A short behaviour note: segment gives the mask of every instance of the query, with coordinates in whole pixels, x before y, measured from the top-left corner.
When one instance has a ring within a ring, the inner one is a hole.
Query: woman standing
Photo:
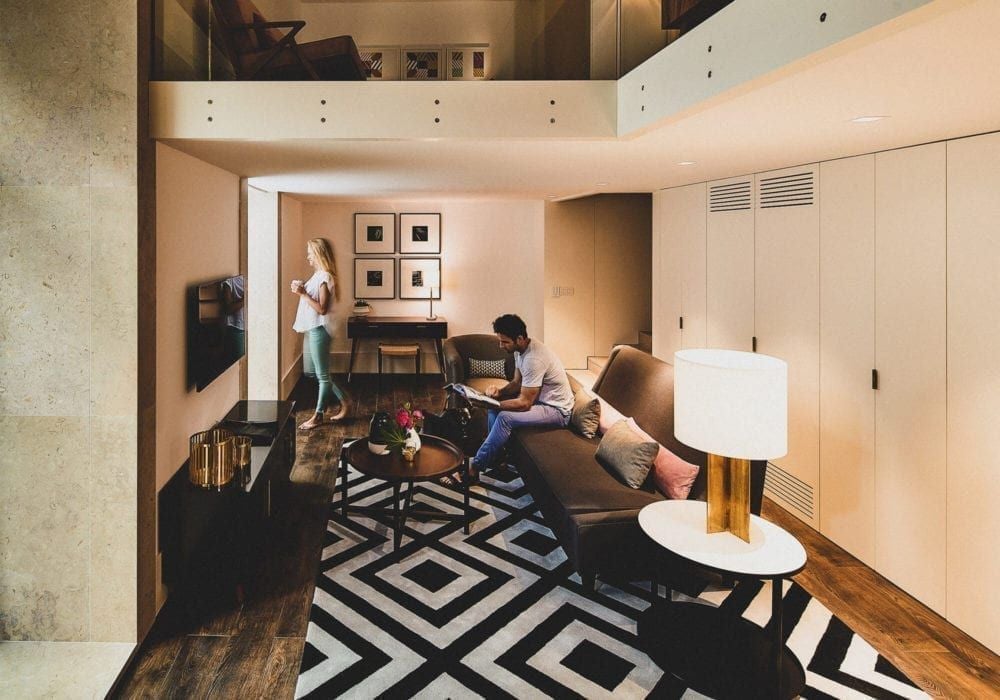
[[[311,362],[319,384],[319,394],[314,416],[299,426],[303,431],[312,429],[323,423],[325,409],[331,401],[331,395],[336,396],[340,404],[340,410],[329,418],[335,422],[346,417],[349,409],[348,401],[341,389],[330,379],[329,364],[329,352],[334,329],[334,319],[330,308],[336,299],[336,266],[333,250],[328,241],[322,238],[314,238],[307,242],[307,260],[316,272],[307,281],[295,280],[291,281],[291,291],[300,297],[295,323],[293,327],[295,331],[306,334],[305,342],[309,344]]]

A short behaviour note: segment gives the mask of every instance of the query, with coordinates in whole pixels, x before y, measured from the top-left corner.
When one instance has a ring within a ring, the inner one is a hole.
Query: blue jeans
[[[329,356],[331,337],[323,326],[318,326],[307,331],[306,340],[309,344],[310,356],[312,367],[319,383],[319,392],[316,413],[321,413],[330,403],[331,394],[335,395],[338,399],[343,402],[343,393],[337,385],[331,380],[329,370]]]
[[[542,426],[565,427],[569,421],[569,417],[564,415],[557,409],[544,404],[536,404],[526,411],[498,411],[492,409],[488,411],[488,421],[489,431],[485,440],[473,459],[480,468],[484,468],[492,464],[500,450],[507,442],[514,428],[529,426]]]

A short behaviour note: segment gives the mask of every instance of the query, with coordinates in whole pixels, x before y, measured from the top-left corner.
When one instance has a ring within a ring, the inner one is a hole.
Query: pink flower
[[[417,421],[421,421],[424,419],[424,415],[421,410],[417,409],[412,412],[412,418]]]
[[[397,411],[395,418],[398,425],[402,428],[409,430],[412,426],[412,421],[409,412],[402,408]]]

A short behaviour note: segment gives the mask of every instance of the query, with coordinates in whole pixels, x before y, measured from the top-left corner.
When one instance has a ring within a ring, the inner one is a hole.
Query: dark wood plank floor
[[[232,605],[192,625],[169,601],[121,680],[114,697],[292,698],[304,643],[327,510],[336,478],[335,462],[344,437],[367,434],[367,419],[374,410],[389,410],[409,400],[419,407],[439,412],[445,399],[440,377],[401,377],[387,382],[380,393],[372,376],[356,375],[349,391],[355,402],[351,420],[298,434],[297,457],[288,504],[275,520],[276,536],[266,546],[267,565],[241,605]],[[987,698],[1000,696],[1000,668],[998,657],[773,503],[765,501],[764,515],[794,533],[809,551],[809,565],[795,579],[932,696],[952,698]],[[315,401],[315,385],[301,381],[293,395],[299,407],[298,422],[306,419]]]

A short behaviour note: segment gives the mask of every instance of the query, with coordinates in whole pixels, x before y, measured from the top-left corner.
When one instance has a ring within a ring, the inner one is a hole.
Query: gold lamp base
[[[707,491],[707,532],[711,533],[728,531],[749,543],[750,539],[750,461],[746,459],[729,458],[709,453],[708,458]]]

